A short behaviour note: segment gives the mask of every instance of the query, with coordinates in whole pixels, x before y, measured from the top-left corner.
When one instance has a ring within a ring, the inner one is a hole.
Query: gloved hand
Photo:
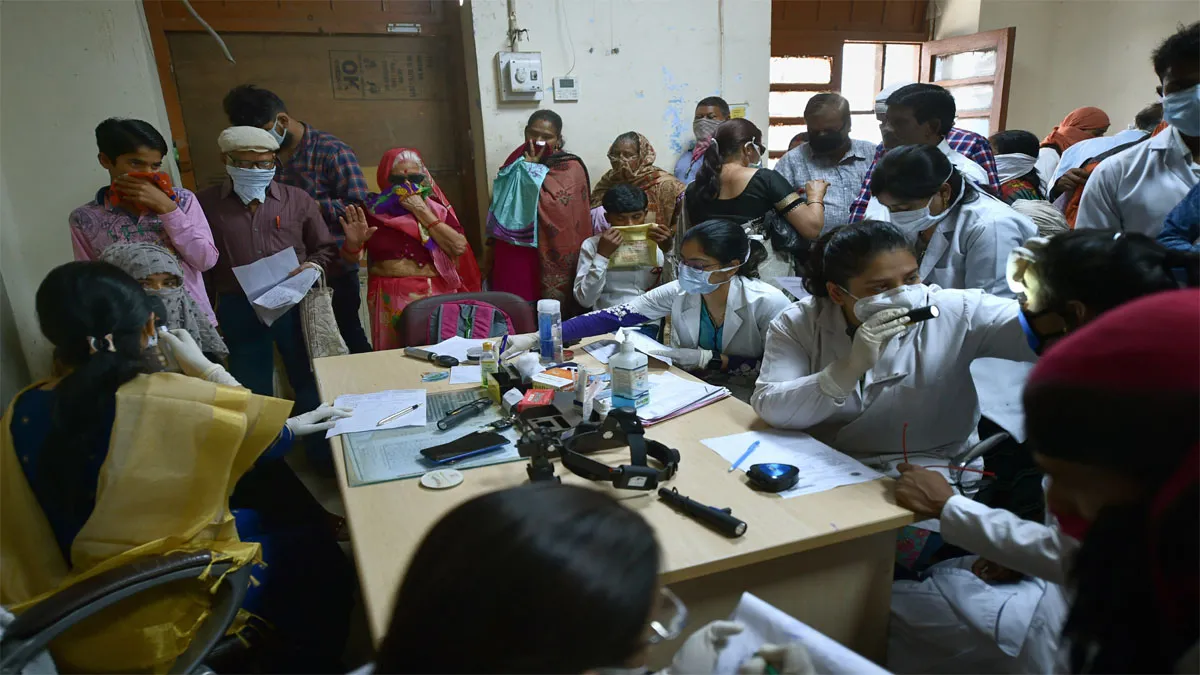
[[[539,343],[539,337],[538,333],[528,333],[510,336],[506,347],[500,357],[505,358],[523,351],[537,350]]]
[[[739,675],[764,675],[769,672],[778,673],[782,675],[808,675],[816,673],[807,650],[800,642],[793,642],[786,645],[763,644],[752,657],[741,665],[737,671]],[[774,671],[768,671],[769,666]]]
[[[711,350],[696,348],[665,348],[649,351],[652,355],[665,357],[671,360],[673,365],[683,369],[697,369],[705,367],[713,357]]]
[[[185,329],[174,329],[169,331],[159,331],[160,347],[169,352],[170,357],[175,359],[184,374],[226,386],[241,387],[242,385],[226,371],[224,367],[208,360],[204,355],[202,350],[191,335]]]
[[[700,628],[690,636],[676,653],[667,671],[668,675],[691,675],[716,672],[718,656],[728,643],[728,638],[745,630],[744,625],[738,622],[726,621],[714,621]]]
[[[853,391],[860,378],[875,365],[885,345],[891,338],[904,332],[910,320],[905,315],[911,310],[899,307],[879,311],[861,324],[855,333],[850,354],[828,365],[819,375],[818,382],[823,393],[835,399],[844,399]]]
[[[349,417],[353,415],[353,409],[335,407],[323,402],[318,408],[306,413],[289,418],[286,422],[286,426],[291,430],[294,436],[299,437],[325,431],[333,427],[338,419]]]

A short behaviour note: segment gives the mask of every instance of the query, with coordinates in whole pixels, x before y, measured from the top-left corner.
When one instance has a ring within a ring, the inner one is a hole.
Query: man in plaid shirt
[[[224,99],[224,109],[232,125],[255,126],[267,130],[279,143],[279,166],[275,179],[304,190],[316,200],[324,221],[340,246],[345,246],[345,237],[339,221],[349,204],[364,206],[369,202],[370,193],[354,151],[345,143],[331,134],[318,130],[291,116],[280,98],[270,91],[250,85],[242,85],[231,90]],[[333,307],[339,330],[351,353],[370,352],[372,348],[359,319],[360,295],[357,265],[343,262],[341,272],[327,281],[333,292]]]
[[[870,182],[875,166],[889,148],[917,142],[935,142],[940,146],[945,143],[944,149],[954,162],[955,158],[951,153],[970,160],[986,173],[987,182],[976,181],[982,188],[999,195],[999,182],[994,156],[987,138],[974,132],[950,126],[943,137],[938,132],[944,122],[938,115],[926,116],[914,106],[900,106],[908,108],[917,125],[916,131],[921,134],[897,133],[893,128],[885,126],[884,143],[877,146],[874,159],[865,176],[859,196],[851,205],[848,222],[857,222],[863,219],[871,197]],[[952,120],[955,113],[953,99],[946,90],[936,85],[909,85],[896,90],[893,95],[900,94],[901,99],[912,93],[910,87],[927,89],[931,92],[944,93],[949,107],[949,119]],[[876,101],[876,112],[882,123],[887,110],[887,104]]]

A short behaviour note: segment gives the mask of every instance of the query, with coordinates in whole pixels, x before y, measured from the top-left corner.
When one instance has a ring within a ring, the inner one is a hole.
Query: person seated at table
[[[813,295],[790,306],[768,328],[761,370],[751,402],[756,412],[773,427],[806,431],[834,448],[874,465],[891,465],[905,457],[943,464],[975,441],[980,412],[970,365],[974,359],[988,356],[1017,361],[1033,361],[1035,356],[1024,336],[1019,303],[978,290],[945,289],[923,284],[912,241],[892,223],[864,221],[829,232],[816,243],[804,268],[805,288]],[[912,324],[907,316],[910,310],[937,305],[938,317]]]
[[[566,343],[670,317],[672,327],[670,345],[659,352],[681,368],[697,372],[706,378],[752,377],[761,361],[767,326],[789,303],[781,291],[758,278],[758,266],[767,255],[761,242],[751,240],[741,226],[726,220],[711,220],[693,227],[683,237],[677,280],[662,285],[627,303],[576,317],[563,323],[561,336]],[[537,333],[513,337],[506,354],[535,348],[538,342]]]
[[[290,419],[291,402],[254,394],[243,388],[222,367],[208,361],[186,331],[156,332],[150,301],[137,281],[110,263],[72,262],[51,270],[37,291],[36,306],[41,331],[54,347],[54,379],[38,382],[18,394],[2,419],[0,517],[4,539],[0,603],[9,606],[27,602],[127,562],[175,551],[213,551],[244,565],[262,557],[270,566],[254,573],[258,582],[242,607],[272,623],[280,648],[266,655],[277,672],[336,672],[352,603],[353,572],[334,540],[319,528],[272,530],[244,527],[262,514],[230,512],[230,492],[249,466],[281,462],[295,437],[323,431],[349,411],[327,407]],[[61,669],[88,672],[129,672],[167,667],[187,647],[210,600],[184,595],[177,601],[133,601],[119,622],[64,637],[55,650]],[[166,344],[185,374],[156,372],[147,350]]]
[[[591,207],[603,206],[605,194],[616,185],[630,184],[644,191],[648,198],[647,217],[654,223],[668,224],[673,223],[677,201],[685,189],[685,185],[668,172],[654,165],[656,154],[648,139],[640,133],[630,131],[618,136],[609,148],[608,157],[612,168],[603,174],[591,192]]]
[[[477,292],[481,289],[481,276],[476,260],[455,212],[416,150],[405,148],[393,148],[383,155],[377,169],[377,179],[383,193],[366,212],[351,204],[341,222],[347,243],[341,250],[342,259],[356,263],[364,246],[367,251],[369,268],[367,299],[370,312],[371,342],[376,351],[400,348],[402,344],[397,329],[400,314],[408,304],[423,298],[446,294]]]
[[[687,621],[687,608],[677,596],[659,583],[660,550],[653,531],[642,516],[601,491],[575,486],[541,482],[486,493],[457,506],[431,527],[414,554],[395,597],[392,616],[373,668],[373,673],[564,673],[643,672],[649,646],[679,637]],[[684,642],[667,671],[680,674],[712,672],[728,638],[746,629],[740,622],[714,621],[698,630]],[[795,643],[785,646],[763,645],[739,672],[813,673],[804,648]],[[486,564],[488,573],[480,574],[480,564]]]
[[[160,299],[167,313],[162,319],[170,329],[185,329],[196,341],[204,352],[218,357],[227,355],[229,351],[217,329],[210,323],[206,314],[186,290],[181,263],[171,251],[160,245],[149,243],[117,243],[109,246],[100,254],[100,259],[116,266],[139,281],[147,295]]]
[[[1018,130],[1007,130],[992,135],[989,140],[995,153],[995,158],[1000,186],[999,198],[1011,206],[1016,200],[1045,200],[1046,196],[1042,188],[1042,178],[1037,167],[1039,147],[1037,137],[1028,131]]]
[[[576,300],[585,308],[606,309],[631,301],[658,285],[661,279],[664,260],[661,250],[656,247],[656,265],[629,269],[608,270],[609,260],[624,242],[622,231],[610,228],[600,235],[591,237],[583,243],[573,289]],[[609,223],[614,227],[641,225],[646,222],[648,203],[646,193],[636,186],[628,184],[617,184],[606,191],[603,205]],[[663,226],[655,226],[664,231]]]
[[[1037,460],[1050,477],[1047,500],[1058,527],[1043,526],[957,496],[939,474],[905,466],[896,488],[896,502],[921,514],[940,518],[942,535],[994,561],[1052,584],[1063,584],[1072,601],[1062,634],[1070,664],[1052,664],[1051,672],[1195,672],[1200,610],[1197,515],[1200,511],[1200,438],[1194,418],[1200,399],[1197,375],[1200,371],[1200,292],[1193,289],[1157,293],[1111,310],[1057,343],[1034,368],[1023,394],[1029,437]],[[946,660],[947,672],[1030,672],[992,663],[986,668],[954,660]],[[955,638],[941,633],[917,647],[921,650],[954,645],[942,655],[963,653],[961,630]],[[980,591],[966,590],[955,605],[979,609]],[[931,604],[923,599],[919,626],[929,626]],[[1017,635],[1010,636],[1004,646],[1021,649]],[[1003,603],[1018,601],[1005,587]],[[983,608],[985,627],[997,623]],[[1030,628],[1044,634],[1045,625]]]

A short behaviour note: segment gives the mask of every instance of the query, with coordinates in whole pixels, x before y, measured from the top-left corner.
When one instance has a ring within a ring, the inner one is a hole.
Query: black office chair
[[[207,585],[212,581],[199,581],[206,570],[212,578],[221,578],[220,586],[214,594],[211,611],[183,654],[178,657],[168,672],[182,674],[212,672],[203,664],[217,646],[237,639],[225,636],[241,606],[250,582],[251,564],[232,571],[233,564],[227,560],[215,562],[211,551],[174,553],[142,559],[72,585],[26,610],[9,626],[0,642],[0,673],[16,673],[67,629],[119,602],[144,591],[172,583],[190,580]]]

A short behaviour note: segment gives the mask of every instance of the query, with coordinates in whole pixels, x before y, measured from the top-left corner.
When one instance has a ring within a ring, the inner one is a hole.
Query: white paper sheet
[[[253,304],[268,309],[276,309],[294,306],[302,300],[320,276],[320,272],[315,269],[307,268],[294,276],[286,279],[253,300]]]
[[[676,412],[703,402],[710,402],[729,396],[729,391],[723,387],[716,386],[684,379],[668,372],[649,374],[650,396],[650,404],[638,409],[638,417],[648,423],[670,416]]]
[[[629,331],[629,339],[633,343],[634,349],[669,366],[673,365],[672,360],[668,357],[652,353],[668,349],[665,345],[637,331]],[[618,340],[598,340],[584,346],[583,350],[601,363],[607,365],[610,358],[618,352],[621,344]]]
[[[789,292],[798,300],[802,300],[812,295],[803,287],[803,277],[776,277],[774,280],[781,288]]]
[[[779,494],[783,499],[825,491],[842,486],[865,482],[881,478],[883,474],[801,432],[772,431],[748,432],[722,437],[702,440],[703,444],[716,452],[731,464],[739,458],[753,442],[759,441],[760,445],[738,468],[743,471],[757,463],[783,463],[799,467],[799,481],[796,486]]]
[[[461,362],[465,363],[467,360],[467,350],[474,347],[481,347],[485,339],[471,339],[455,336],[435,345],[419,347],[422,349],[438,355],[447,355],[455,357]],[[485,341],[493,341],[498,343],[502,338],[491,338]]]
[[[449,384],[470,384],[481,385],[482,377],[482,367],[479,365],[462,365],[452,367],[450,370]]]
[[[822,674],[888,675],[887,671],[841,644],[749,593],[744,593],[730,618],[743,624],[746,628],[743,632],[730,638],[727,644],[719,653],[715,672],[719,675],[731,675],[765,643],[782,645],[798,641],[807,648],[815,671]]]
[[[300,265],[294,249],[289,247],[272,255],[249,264],[232,268],[234,274],[260,320],[268,327],[303,298],[303,292],[292,302],[287,302],[294,294],[295,289],[307,279],[311,279],[304,289],[305,294],[320,273],[313,269],[311,277],[302,273],[289,280],[288,275]],[[258,300],[272,291],[282,282],[295,280],[304,277],[270,298],[267,304],[257,304]]]
[[[363,431],[373,431],[413,426],[424,426],[426,422],[426,389],[412,389],[410,390],[391,390],[368,394],[342,395],[335,399],[334,406],[351,408],[355,411],[353,416],[339,420],[333,428],[327,431],[326,438],[347,433]],[[419,405],[417,409],[410,413],[401,416],[385,424],[377,426],[378,421],[415,404]]]

